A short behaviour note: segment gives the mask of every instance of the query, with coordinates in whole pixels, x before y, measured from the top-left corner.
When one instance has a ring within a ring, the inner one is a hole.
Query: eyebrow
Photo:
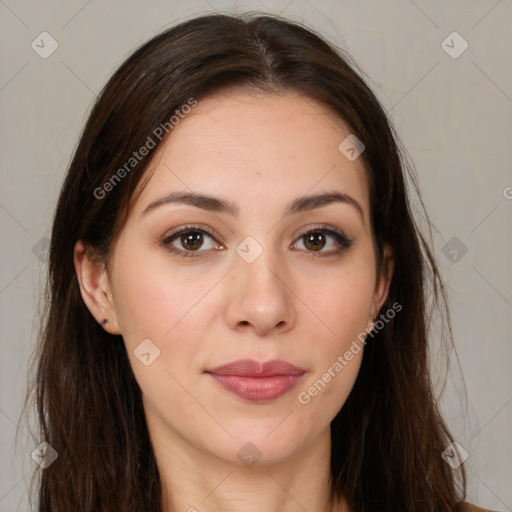
[[[143,211],[141,215],[144,215],[162,205],[178,203],[196,207],[208,211],[228,214],[234,216],[238,216],[239,212],[239,207],[233,202],[213,196],[191,192],[173,192],[165,196],[150,203]],[[333,191],[312,195],[305,195],[297,198],[290,202],[285,209],[283,216],[306,211],[326,206],[333,203],[341,203],[353,206],[364,221],[364,213],[362,207],[354,198],[347,194],[337,191]]]

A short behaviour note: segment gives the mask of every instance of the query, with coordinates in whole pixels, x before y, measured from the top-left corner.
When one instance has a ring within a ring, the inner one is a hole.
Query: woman
[[[296,511],[448,511],[479,510],[464,503],[466,479],[462,460],[434,401],[427,363],[427,341],[431,307],[443,305],[444,292],[433,256],[414,223],[406,190],[407,168],[388,120],[374,95],[343,57],[310,30],[277,18],[212,15],[193,19],[158,35],[130,56],[108,82],[91,112],[63,185],[54,219],[49,262],[48,311],[37,356],[38,366],[34,387],[44,447],[39,496],[39,511]]]

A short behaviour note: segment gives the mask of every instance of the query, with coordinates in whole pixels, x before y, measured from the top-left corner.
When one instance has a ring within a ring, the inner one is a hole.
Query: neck
[[[350,512],[345,502],[332,502],[330,496],[330,451],[331,447],[330,430],[326,429],[310,446],[288,459],[279,461],[265,461],[264,455],[253,467],[245,467],[236,457],[232,460],[224,460],[198,449],[175,432],[170,433],[166,428],[165,437],[161,431],[151,436],[162,484],[162,510],[166,512],[213,512],[219,510],[226,512],[260,512],[264,510],[268,512],[290,512],[300,510],[320,512]],[[159,427],[153,424],[149,431],[154,433]]]

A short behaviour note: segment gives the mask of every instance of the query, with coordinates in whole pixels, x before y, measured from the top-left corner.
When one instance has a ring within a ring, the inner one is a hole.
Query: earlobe
[[[375,316],[386,300],[388,294],[394,271],[394,264],[395,266],[394,256],[392,248],[388,243],[384,246],[382,266],[380,273],[377,277],[374,295]]]
[[[96,261],[91,257],[82,241],[80,240],[75,244],[74,253],[74,265],[82,297],[87,307],[97,322],[103,325],[103,328],[112,334],[121,334],[118,322],[109,279],[105,265]]]

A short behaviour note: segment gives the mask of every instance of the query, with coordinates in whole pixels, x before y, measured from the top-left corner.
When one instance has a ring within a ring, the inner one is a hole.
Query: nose
[[[229,301],[225,313],[227,322],[230,328],[239,331],[250,331],[261,336],[276,334],[281,334],[293,328],[296,322],[296,316],[295,297],[290,276],[286,272],[283,264],[278,264],[277,259],[271,256],[270,251],[264,251],[252,264],[245,261],[237,256],[233,269],[230,273],[231,284]]]

